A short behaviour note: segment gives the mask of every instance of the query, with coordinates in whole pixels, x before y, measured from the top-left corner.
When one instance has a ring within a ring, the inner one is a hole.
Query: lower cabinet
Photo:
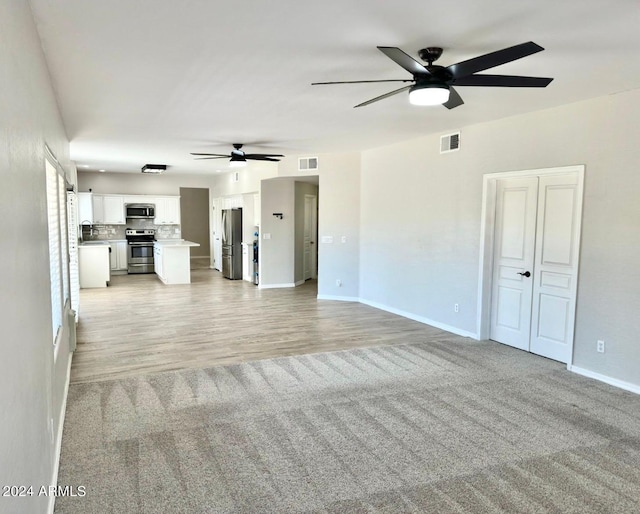
[[[106,287],[110,279],[109,252],[109,244],[97,244],[95,245],[79,245],[78,250],[79,282],[80,288],[91,288]]]
[[[110,264],[112,272],[126,272],[128,268],[128,259],[127,242],[118,240],[119,241],[110,241],[111,250],[110,259]]]
[[[156,245],[154,248],[154,270],[160,279],[164,282],[163,265],[163,253],[160,247]]]

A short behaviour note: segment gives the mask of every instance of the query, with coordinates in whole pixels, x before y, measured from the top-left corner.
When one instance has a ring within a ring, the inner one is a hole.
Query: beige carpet
[[[87,487],[85,498],[57,498],[55,512],[86,513],[362,512],[490,513],[494,512],[631,513],[640,510],[640,397],[567,372],[563,365],[491,342],[418,343],[284,358],[198,370],[179,371],[120,380],[71,385],[69,395],[58,484]]]

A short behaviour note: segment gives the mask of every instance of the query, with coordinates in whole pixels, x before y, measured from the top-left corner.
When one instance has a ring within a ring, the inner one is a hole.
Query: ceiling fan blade
[[[454,79],[466,76],[513,61],[544,50],[544,48],[531,41],[507,48],[454,64],[447,68],[453,75]]]
[[[452,109],[459,106],[464,104],[464,102],[460,96],[454,88],[450,86],[449,91],[449,100],[443,104],[447,109]]]
[[[546,87],[554,78],[517,76],[503,75],[469,75],[453,81],[456,86],[479,86],[502,87]]]
[[[230,155],[222,154],[201,153],[200,153],[191,153],[191,155],[204,156],[208,156],[225,157],[230,157]]]
[[[197,157],[193,159],[196,160],[201,160],[216,159],[221,159],[230,157],[228,156],[217,156],[215,157]]]
[[[408,91],[413,86],[409,85],[411,86],[406,86],[390,92],[383,95],[379,96],[357,105],[353,107],[355,108],[365,106],[378,101],[389,97],[395,95],[404,91]]]
[[[430,77],[431,73],[421,64],[403,51],[396,47],[382,47],[378,46],[377,48],[387,56],[414,76],[423,77]]]
[[[348,84],[367,83],[390,82],[413,82],[413,79],[394,79],[390,80],[370,80],[348,81],[322,82],[316,82],[310,85],[321,85],[344,84]]]
[[[273,158],[264,156],[256,156],[250,157],[249,155],[245,155],[245,159],[250,160],[267,161],[274,162],[278,162],[281,160]]]
[[[284,157],[284,155],[280,154],[245,154],[245,158],[252,158],[271,157]]]

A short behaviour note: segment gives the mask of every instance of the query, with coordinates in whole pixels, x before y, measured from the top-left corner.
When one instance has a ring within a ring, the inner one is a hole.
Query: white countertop
[[[85,241],[79,244],[79,247],[108,246],[110,245],[109,241],[104,241],[101,240],[97,241]]]
[[[164,240],[157,240],[154,244],[158,246],[163,248],[170,247],[199,247],[201,244],[197,243],[180,239],[179,240],[173,239],[166,239]]]

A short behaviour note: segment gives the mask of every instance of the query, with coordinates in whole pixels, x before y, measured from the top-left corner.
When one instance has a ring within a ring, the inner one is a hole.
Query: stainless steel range
[[[155,230],[151,229],[126,229],[125,233],[128,244],[128,274],[154,273],[154,252]]]

